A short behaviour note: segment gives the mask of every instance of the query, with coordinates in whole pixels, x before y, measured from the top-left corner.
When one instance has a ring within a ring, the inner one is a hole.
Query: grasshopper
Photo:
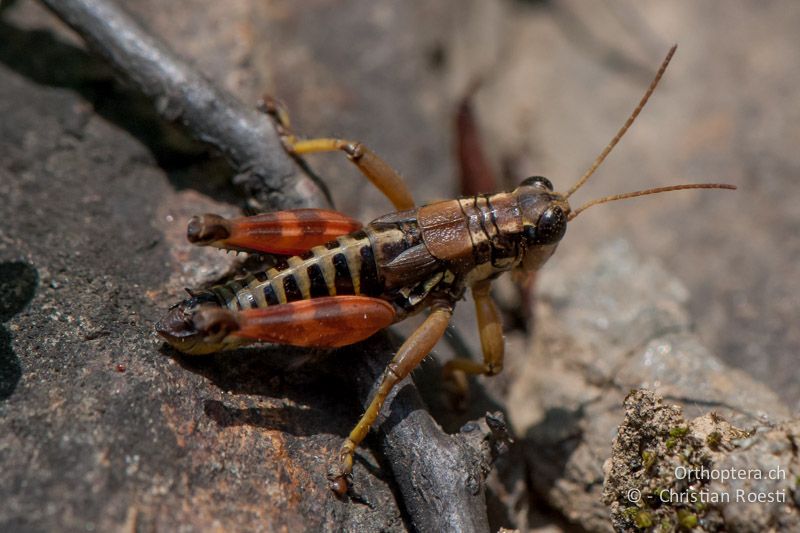
[[[443,366],[446,377],[457,373],[495,375],[503,369],[504,347],[501,318],[490,294],[491,282],[503,273],[516,270],[535,272],[551,257],[566,232],[568,222],[593,205],[639,196],[685,189],[735,189],[727,184],[688,184],[649,189],[599,198],[573,209],[567,200],[590,178],[632,124],[655,89],[675,51],[673,45],[633,113],[584,175],[566,193],[555,192],[551,182],[540,175],[524,179],[514,191],[447,200],[416,207],[411,194],[399,174],[362,143],[334,138],[300,140],[292,134],[286,112],[272,102],[266,102],[288,152],[294,156],[340,150],[398,209],[365,225],[333,210],[301,209],[230,219],[208,214],[191,218],[186,235],[191,243],[231,250],[286,255],[275,267],[198,292],[172,307],[156,328],[169,344],[187,354],[204,354],[233,349],[256,341],[308,347],[333,348],[356,343],[407,317],[427,309],[429,315],[399,349],[386,368],[368,408],[344,442],[328,477],[333,492],[342,496],[349,490],[355,450],[366,436],[393,387],[412,372],[445,333],[456,303],[470,289],[475,305],[484,361],[456,358]]]

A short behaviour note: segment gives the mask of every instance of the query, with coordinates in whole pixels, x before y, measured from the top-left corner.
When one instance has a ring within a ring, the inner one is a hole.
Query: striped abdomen
[[[302,255],[291,257],[274,268],[223,284],[210,289],[222,304],[233,310],[259,308],[323,296],[354,295],[379,296],[382,290],[370,241],[363,230],[343,236],[322,246],[317,246]]]

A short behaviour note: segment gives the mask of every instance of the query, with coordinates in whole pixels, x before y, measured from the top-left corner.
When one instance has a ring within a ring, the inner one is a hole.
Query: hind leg
[[[207,214],[193,217],[188,224],[187,238],[191,243],[202,246],[212,246],[228,250],[264,253],[280,255],[299,255],[315,246],[322,245],[342,235],[348,234],[361,228],[361,223],[336,211],[317,209],[296,209],[231,219],[227,219],[217,215]]]
[[[419,327],[402,345],[384,372],[379,386],[365,413],[351,432],[340,449],[338,464],[334,465],[329,475],[331,489],[338,495],[343,495],[349,490],[349,479],[353,466],[353,457],[356,449],[366,436],[377,418],[388,395],[396,384],[406,377],[427,356],[444,333],[452,315],[452,304],[448,302],[435,302],[432,307],[431,313]]]
[[[205,354],[235,348],[254,342],[267,342],[304,347],[335,348],[362,341],[393,323],[395,316],[394,308],[384,300],[369,297],[348,295],[316,298],[258,308],[235,311],[214,305],[202,306],[196,309],[190,309],[180,306],[173,307],[165,318],[157,326],[157,331],[165,340],[179,351],[192,354]]]

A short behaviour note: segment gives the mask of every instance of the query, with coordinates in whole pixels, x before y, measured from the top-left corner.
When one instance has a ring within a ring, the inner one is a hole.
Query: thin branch
[[[378,419],[380,434],[380,447],[392,470],[414,529],[421,531],[489,531],[484,481],[497,454],[503,452],[506,444],[505,422],[499,414],[487,415],[483,420],[467,423],[459,434],[451,435],[445,434],[427,411],[412,380],[408,377],[398,384],[389,396],[382,417]],[[366,409],[389,358],[375,357],[375,352],[391,353],[391,347],[384,336],[374,341],[360,345],[356,349],[364,354],[358,354],[356,389],[362,405]],[[358,486],[358,478],[354,477],[356,493]]]
[[[160,115],[171,121],[180,120],[192,136],[215,147],[224,154],[239,174],[235,180],[259,208],[269,209],[325,205],[324,196],[314,182],[299,171],[285,151],[271,122],[261,113],[244,105],[229,94],[219,89],[186,62],[180,59],[155,37],[147,32],[113,2],[100,0],[41,0],[45,5],[82,37],[93,50],[107,60],[120,73],[153,101]]]

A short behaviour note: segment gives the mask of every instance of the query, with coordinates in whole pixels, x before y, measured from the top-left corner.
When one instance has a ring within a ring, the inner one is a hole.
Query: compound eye
[[[521,182],[520,186],[531,186],[546,190],[553,191],[553,186],[551,182],[546,178],[542,176],[533,176],[527,178]]]
[[[525,225],[523,228],[523,238],[530,243],[534,243],[536,238],[536,230],[535,226],[529,225]]]
[[[566,232],[567,224],[567,218],[562,209],[558,206],[553,206],[545,211],[540,217],[536,227],[536,233],[534,241],[535,244],[552,244],[560,241]]]

